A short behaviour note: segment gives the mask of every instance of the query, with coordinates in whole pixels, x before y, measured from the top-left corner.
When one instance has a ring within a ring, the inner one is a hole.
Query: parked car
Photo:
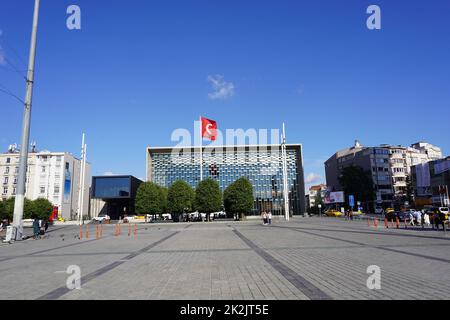
[[[104,213],[100,213],[98,216],[93,218],[94,221],[101,222],[109,221],[110,220],[110,216],[108,214]]]
[[[327,216],[332,217],[338,217],[342,216],[342,212],[332,209],[325,212],[326,217]]]

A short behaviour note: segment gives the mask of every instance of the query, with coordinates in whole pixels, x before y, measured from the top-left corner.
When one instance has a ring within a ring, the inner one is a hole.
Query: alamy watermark
[[[367,278],[366,285],[369,290],[380,290],[381,288],[381,269],[379,266],[375,265],[371,265],[367,267],[366,273],[371,275]]]
[[[366,13],[371,15],[367,18],[366,25],[369,30],[380,30],[381,28],[381,8],[377,5],[371,5],[367,8]]]
[[[71,5],[67,7],[66,13],[70,15],[67,19],[66,21],[66,25],[69,30],[81,30],[81,10],[79,6],[77,5]]]

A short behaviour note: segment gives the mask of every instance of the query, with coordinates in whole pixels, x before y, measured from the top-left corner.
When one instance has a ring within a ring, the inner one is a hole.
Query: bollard
[[[132,236],[131,235],[131,224],[129,224],[128,237]]]
[[[378,226],[378,219],[376,218],[374,218],[374,227],[377,228]]]
[[[370,227],[370,219],[368,217],[367,220],[368,227]]]
[[[400,218],[396,217],[396,228],[399,229],[399,219]]]
[[[90,238],[89,237],[89,234],[88,225],[86,225],[86,239]]]
[[[389,228],[388,224],[388,220],[386,217],[384,220],[385,228]]]
[[[134,225],[134,236],[136,239],[137,232],[137,228],[135,223]]]
[[[99,227],[97,224],[96,229],[96,240],[100,239],[99,238]]]
[[[79,236],[80,240],[83,239],[83,232],[82,227],[80,224],[80,229]]]
[[[405,217],[404,222],[404,226],[406,230],[407,228],[407,222]]]
[[[394,223],[392,218],[391,220],[391,225],[392,229],[394,227]]]
[[[103,228],[103,224],[101,224],[100,227],[100,238],[102,238]]]

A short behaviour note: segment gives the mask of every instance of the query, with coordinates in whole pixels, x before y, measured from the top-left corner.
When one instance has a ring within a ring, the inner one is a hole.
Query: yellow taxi
[[[333,217],[338,217],[342,216],[342,212],[332,209],[330,210],[329,210],[325,212],[326,216]]]

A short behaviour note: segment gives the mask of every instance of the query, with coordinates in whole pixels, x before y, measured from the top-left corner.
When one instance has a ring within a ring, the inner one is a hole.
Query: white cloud
[[[319,174],[313,173],[309,173],[306,178],[305,181],[306,184],[310,184],[317,183],[321,182],[322,178]]]
[[[113,176],[118,174],[115,174],[112,172],[107,171],[109,172],[104,172],[104,174],[102,175],[107,176]]]
[[[223,75],[209,75],[207,79],[207,81],[211,84],[214,91],[214,92],[208,94],[208,96],[211,100],[222,99],[226,99],[231,97],[234,95],[234,91],[235,87],[233,83],[229,82],[226,82]]]

